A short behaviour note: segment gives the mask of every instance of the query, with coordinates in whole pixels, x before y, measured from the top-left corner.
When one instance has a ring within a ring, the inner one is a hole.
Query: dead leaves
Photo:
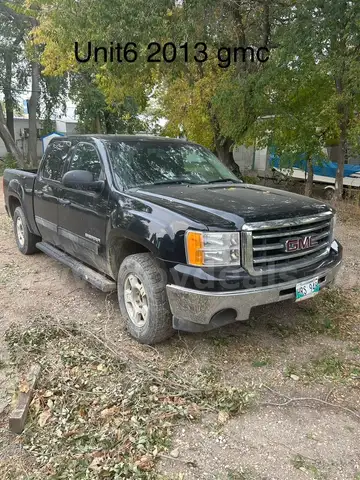
[[[38,424],[40,427],[44,427],[47,422],[51,416],[51,414],[50,410],[45,410],[39,415],[38,420]]]
[[[103,410],[102,410],[100,414],[102,418],[108,418],[113,417],[119,413],[120,411],[120,407],[116,406],[112,406],[114,407],[106,408]]]
[[[149,455],[143,455],[140,459],[135,462],[136,467],[143,471],[149,471],[153,469],[154,465],[153,458]]]
[[[25,379],[23,379],[20,383],[19,387],[19,391],[23,393],[28,393],[30,388],[28,381]]]
[[[229,413],[225,411],[219,411],[218,416],[218,423],[223,425],[224,424],[229,420]]]
[[[169,450],[169,439],[174,425],[199,418],[203,411],[237,411],[243,396],[216,385],[213,379],[200,373],[196,377],[177,376],[175,382],[169,381],[169,372],[152,363],[141,365],[140,369],[130,366],[119,368],[119,361],[104,353],[103,345],[97,346],[92,340],[84,347],[85,339],[81,338],[81,345],[76,337],[61,337],[50,349],[48,344],[42,354],[41,361],[46,367],[46,373],[43,377],[41,388],[36,391],[30,410],[35,420],[24,435],[24,444],[39,460],[40,468],[49,468],[54,477],[60,473],[65,478],[70,478],[75,473],[78,478],[152,478],[156,460]],[[227,421],[227,415],[221,412],[219,422]],[[176,459],[179,453],[174,449],[171,458]],[[22,390],[28,390],[28,384],[22,383]]]

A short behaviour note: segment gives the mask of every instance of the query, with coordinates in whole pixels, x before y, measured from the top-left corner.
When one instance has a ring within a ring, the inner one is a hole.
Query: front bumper
[[[176,329],[188,331],[201,331],[210,330],[235,321],[244,321],[248,319],[252,308],[258,306],[291,299],[295,300],[296,283],[310,280],[316,276],[319,280],[320,290],[333,282],[341,265],[341,259],[327,268],[321,269],[315,274],[304,278],[291,280],[283,283],[248,289],[216,292],[203,291],[186,288],[176,285],[166,285],[167,293],[170,306],[173,316],[173,325]]]

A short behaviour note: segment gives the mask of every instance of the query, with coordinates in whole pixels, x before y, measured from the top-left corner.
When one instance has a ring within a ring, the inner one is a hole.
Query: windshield
[[[233,174],[208,150],[200,146],[184,143],[160,141],[140,141],[142,140],[119,142],[106,140],[105,143],[113,169],[117,184],[129,188],[149,185],[179,183],[202,184],[222,181],[241,182],[238,178]]]

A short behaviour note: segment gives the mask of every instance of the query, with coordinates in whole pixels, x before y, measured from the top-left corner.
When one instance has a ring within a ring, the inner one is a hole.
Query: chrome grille
[[[242,232],[242,264],[251,275],[259,275],[287,271],[297,268],[308,266],[317,262],[329,254],[333,227],[333,212],[325,212],[315,216],[253,223],[244,224]],[[290,252],[286,251],[285,244],[287,240],[301,239],[310,237],[317,243],[307,248]]]

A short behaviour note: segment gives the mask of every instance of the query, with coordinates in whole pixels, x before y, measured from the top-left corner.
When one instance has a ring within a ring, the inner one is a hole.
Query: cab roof
[[[76,140],[83,141],[100,140],[105,140],[113,142],[119,142],[140,141],[163,142],[186,143],[191,143],[184,139],[150,135],[143,134],[133,135],[104,134],[83,134],[79,135],[75,134],[73,135],[61,136],[58,140]]]

